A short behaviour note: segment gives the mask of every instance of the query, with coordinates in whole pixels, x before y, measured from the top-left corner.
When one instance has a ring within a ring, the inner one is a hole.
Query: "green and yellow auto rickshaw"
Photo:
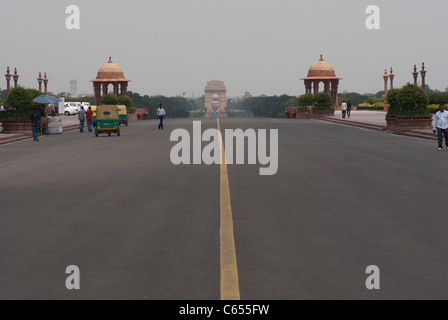
[[[97,106],[90,106],[93,113],[92,117],[92,121],[94,128],[96,125],[96,114]]]
[[[97,107],[96,113],[95,128],[95,135],[97,138],[99,134],[108,134],[110,137],[113,132],[119,136],[120,136],[119,111],[118,107],[115,105],[103,105]]]
[[[126,124],[124,125],[128,126],[128,120],[127,111],[127,107],[124,105],[118,105],[119,111],[119,121],[120,125],[122,124]]]

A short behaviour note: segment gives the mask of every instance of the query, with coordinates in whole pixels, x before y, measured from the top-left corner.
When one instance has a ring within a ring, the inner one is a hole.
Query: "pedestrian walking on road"
[[[344,119],[346,118],[347,108],[347,103],[344,101],[346,100],[344,100],[341,106],[343,120]]]
[[[93,130],[93,112],[91,108],[90,106],[86,112],[86,116],[87,122],[88,132],[92,132]]]
[[[351,115],[352,105],[351,100],[348,100],[347,105],[347,114],[349,120]]]
[[[39,125],[41,121],[40,115],[36,108],[33,108],[30,118],[30,119],[32,123],[33,141],[35,142],[39,142]]]
[[[161,129],[163,130],[164,128],[163,121],[166,114],[165,110],[163,108],[161,103],[159,106],[159,110],[158,108],[157,113],[158,118],[160,121],[158,128],[159,130]]]
[[[83,106],[81,106],[81,108],[78,113],[78,119],[80,122],[80,132],[83,133],[84,131],[84,125],[86,117],[86,113]]]
[[[448,113],[445,109],[445,107],[442,103],[439,107],[439,110],[436,114],[434,120],[433,128],[433,132],[434,134],[438,134],[438,149],[440,152],[443,148],[443,134],[445,137],[445,141],[448,151]]]

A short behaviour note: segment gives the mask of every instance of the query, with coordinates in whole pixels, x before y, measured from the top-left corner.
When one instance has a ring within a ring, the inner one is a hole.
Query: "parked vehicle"
[[[108,134],[110,137],[113,132],[119,136],[120,136],[119,112],[118,107],[114,105],[105,105],[101,106],[98,106],[96,110],[95,131],[95,135],[97,138],[99,134]]]
[[[73,115],[77,115],[80,109],[80,103],[76,102],[68,102],[64,104],[64,113],[66,116]]]
[[[84,110],[88,110],[88,109],[90,106],[91,108],[90,103],[86,102],[81,102],[80,104],[81,106],[81,103],[84,108]]]
[[[124,105],[118,105],[119,111],[119,121],[120,125],[122,124],[126,124],[124,125],[128,126],[127,107]]]

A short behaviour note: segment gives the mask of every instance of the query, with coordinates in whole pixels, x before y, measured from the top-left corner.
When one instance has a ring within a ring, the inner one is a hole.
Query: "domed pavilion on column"
[[[90,82],[93,82],[95,97],[95,105],[100,105],[102,96],[108,95],[108,89],[109,85],[113,85],[113,95],[117,98],[120,96],[127,96],[127,88],[130,81],[124,77],[124,73],[121,67],[117,64],[112,62],[110,57],[108,63],[104,64],[98,71],[96,79]]]
[[[324,84],[324,91],[330,95],[332,99],[332,103],[333,107],[337,108],[339,107],[338,98],[338,90],[339,82],[342,78],[337,77],[334,69],[331,64],[325,61],[321,54],[321,58],[310,67],[307,78],[301,78],[305,83],[306,93],[313,93],[315,96],[319,91],[319,84],[322,83]]]

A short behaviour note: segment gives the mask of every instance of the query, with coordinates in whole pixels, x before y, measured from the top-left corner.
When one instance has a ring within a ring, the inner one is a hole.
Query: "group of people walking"
[[[344,100],[341,106],[342,114],[342,118],[345,119],[347,115],[348,117],[349,119],[351,115],[352,105],[352,104],[350,100],[349,99],[347,103],[345,100]]]
[[[78,113],[78,119],[80,122],[80,132],[83,133],[84,131],[84,125],[87,119],[87,124],[88,132],[93,132],[93,112],[90,106],[86,112],[81,104],[80,110]]]

